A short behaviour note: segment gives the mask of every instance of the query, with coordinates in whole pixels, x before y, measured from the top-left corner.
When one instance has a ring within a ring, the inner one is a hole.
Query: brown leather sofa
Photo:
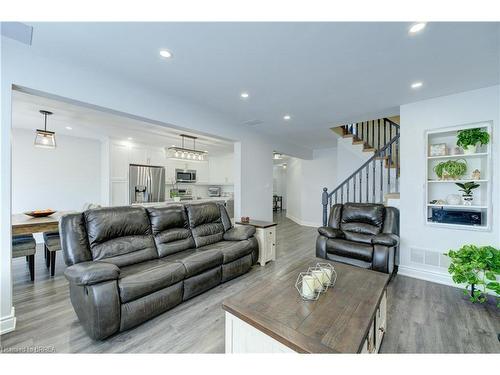
[[[330,214],[327,226],[318,228],[319,235],[316,244],[316,255],[321,258],[332,260],[391,274],[396,273],[399,262],[399,209],[392,207],[386,207],[380,204],[356,203],[334,204],[330,210]]]
[[[258,257],[258,243],[254,236],[255,228],[250,226],[233,227],[224,206],[214,203],[207,204],[173,205],[160,208],[125,207],[100,208],[64,216],[60,223],[61,243],[65,261],[68,267],[64,273],[69,282],[71,302],[79,319],[89,336],[95,339],[103,339],[117,332],[129,329],[163,312],[224,282],[248,272]]]

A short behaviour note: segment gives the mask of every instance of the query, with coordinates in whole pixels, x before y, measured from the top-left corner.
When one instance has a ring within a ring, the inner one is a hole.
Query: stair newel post
[[[326,186],[325,188],[324,186],[322,196],[323,214],[323,226],[327,226],[328,206],[328,194]]]

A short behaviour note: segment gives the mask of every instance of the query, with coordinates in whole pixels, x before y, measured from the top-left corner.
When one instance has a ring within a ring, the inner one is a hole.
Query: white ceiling
[[[54,113],[47,118],[48,130],[54,131],[59,134],[89,138],[102,140],[108,138],[130,143],[144,144],[159,147],[169,147],[173,145],[181,146],[180,132],[177,130],[124,117],[56,100],[14,91],[12,103],[12,127],[33,130],[38,128],[43,129],[44,119],[39,110],[44,109]],[[196,136],[196,149],[209,151],[209,155],[232,153],[234,149],[232,142],[185,132],[181,133]],[[192,141],[186,139],[185,147],[192,148]],[[72,130],[65,129],[68,125]],[[133,140],[128,140],[129,136]]]
[[[400,105],[429,98],[492,85],[499,83],[500,23],[429,23],[422,33],[408,36],[409,23],[281,23],[34,23],[33,48],[35,52],[56,59],[118,74],[139,84],[200,104],[224,114],[241,126],[248,120],[263,120],[262,124],[253,126],[258,131],[276,137],[285,137],[290,142],[312,148],[331,147],[334,137],[327,128],[345,121],[364,120],[398,113]],[[175,56],[170,60],[159,59],[159,48],[168,48]],[[425,84],[418,90],[410,90],[410,84],[418,80]],[[248,90],[250,98],[241,101],[239,94]],[[281,117],[286,113],[292,114],[292,121],[285,122]]]

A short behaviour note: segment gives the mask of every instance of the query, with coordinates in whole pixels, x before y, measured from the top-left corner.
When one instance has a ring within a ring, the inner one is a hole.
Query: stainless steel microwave
[[[176,182],[179,183],[195,183],[196,181],[196,170],[191,170],[177,169],[175,170]]]

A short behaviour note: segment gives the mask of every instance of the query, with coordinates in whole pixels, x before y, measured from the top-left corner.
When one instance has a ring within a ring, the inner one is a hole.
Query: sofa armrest
[[[345,237],[344,233],[340,230],[335,228],[327,227],[319,227],[318,230],[319,234],[331,239],[336,238],[343,238]]]
[[[399,245],[399,236],[398,236],[394,234],[378,234],[372,238],[372,244],[375,245],[381,245],[390,247],[394,247]]]
[[[237,241],[246,240],[250,238],[254,235],[256,231],[255,227],[254,227],[250,225],[246,225],[242,226],[234,227],[225,232],[223,236],[224,240],[229,241]]]
[[[87,286],[111,280],[117,280],[120,274],[120,269],[114,264],[96,261],[92,261],[90,262],[84,262],[75,264],[67,268],[64,273],[69,282],[76,285],[83,285]]]

